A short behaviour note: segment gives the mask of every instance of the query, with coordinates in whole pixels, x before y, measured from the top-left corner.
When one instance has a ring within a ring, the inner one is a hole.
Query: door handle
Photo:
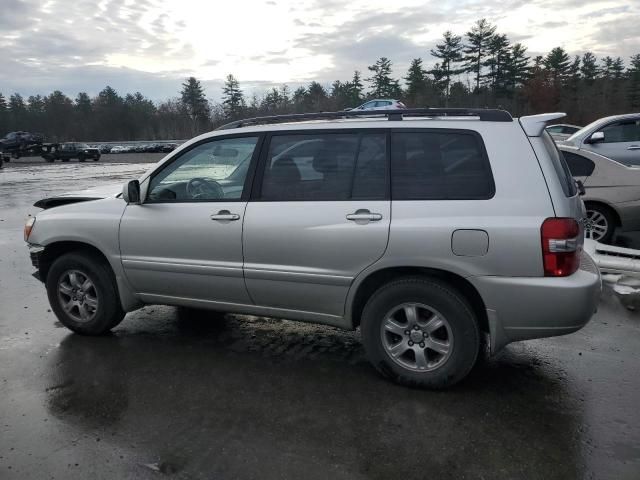
[[[640,145],[632,145],[627,148],[629,150],[640,150]]]
[[[228,210],[221,210],[216,214],[211,215],[211,220],[222,221],[235,221],[240,219],[240,215],[233,213],[232,213]]]
[[[372,213],[366,209],[358,209],[355,213],[347,214],[345,219],[352,221],[378,221],[383,218],[382,214],[378,213]]]

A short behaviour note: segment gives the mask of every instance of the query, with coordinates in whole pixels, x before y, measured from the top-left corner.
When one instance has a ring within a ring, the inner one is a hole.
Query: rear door
[[[244,228],[244,270],[248,291],[257,305],[275,308],[318,313],[337,317],[342,316],[349,287],[356,276],[383,255],[387,244],[390,221],[390,207],[388,182],[387,135],[384,131],[328,131],[309,130],[271,135],[262,156],[251,200],[246,210]]]

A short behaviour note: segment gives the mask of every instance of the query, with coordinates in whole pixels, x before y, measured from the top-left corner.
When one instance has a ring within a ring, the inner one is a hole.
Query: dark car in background
[[[101,155],[99,148],[89,147],[88,145],[81,143],[63,143],[45,160],[52,162],[55,160],[60,160],[63,162],[67,162],[72,159],[78,159],[79,163],[88,160],[98,161]]]
[[[24,150],[32,146],[42,144],[44,140],[43,135],[23,131],[9,132],[4,138],[0,139],[0,151],[4,151],[7,152],[17,150]]]

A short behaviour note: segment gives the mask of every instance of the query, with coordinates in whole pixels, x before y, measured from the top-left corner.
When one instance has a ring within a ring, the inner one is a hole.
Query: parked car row
[[[112,145],[104,144],[95,146],[102,153],[118,154],[125,153],[167,153],[172,151],[179,145],[176,143],[140,143],[142,144],[122,145]]]

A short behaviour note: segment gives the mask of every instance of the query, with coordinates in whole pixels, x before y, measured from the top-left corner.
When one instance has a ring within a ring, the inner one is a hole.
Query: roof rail
[[[366,117],[385,116],[390,120],[401,120],[405,117],[478,117],[480,121],[503,122],[510,122],[514,120],[509,112],[500,109],[454,108],[417,108],[413,109],[377,110],[322,112],[278,115],[249,118],[235,121],[220,126],[216,130],[239,128],[245,126],[310,120]]]

